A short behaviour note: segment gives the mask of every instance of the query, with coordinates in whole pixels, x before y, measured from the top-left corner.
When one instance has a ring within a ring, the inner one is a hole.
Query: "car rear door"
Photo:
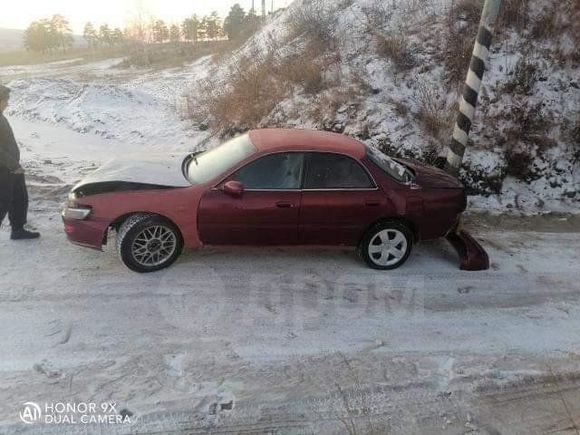
[[[299,225],[299,243],[315,245],[357,245],[367,227],[380,218],[387,198],[379,189],[369,173],[360,162],[347,155],[328,153],[313,152],[306,155]]]
[[[217,186],[203,194],[199,207],[198,226],[200,237],[204,244],[215,245],[291,245],[298,243],[298,221],[301,197],[300,188],[302,181],[304,155],[300,153],[276,153],[260,157],[249,163]],[[244,191],[240,197],[229,196],[221,187],[228,181],[237,181],[243,183]]]

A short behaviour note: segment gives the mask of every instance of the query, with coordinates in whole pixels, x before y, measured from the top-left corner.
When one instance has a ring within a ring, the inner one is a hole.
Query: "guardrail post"
[[[459,104],[459,111],[455,125],[452,138],[448,148],[445,170],[452,175],[457,176],[461,166],[468,140],[468,136],[472,125],[477,102],[486,64],[489,58],[489,51],[492,41],[493,31],[502,0],[486,0],[483,9],[478,31],[468,72]]]

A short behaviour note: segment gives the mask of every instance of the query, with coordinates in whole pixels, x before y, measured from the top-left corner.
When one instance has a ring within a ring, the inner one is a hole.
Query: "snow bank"
[[[165,141],[168,132],[162,123],[146,124],[142,122],[153,113],[163,115],[164,108],[154,97],[141,92],[131,91],[112,85],[81,84],[66,80],[33,79],[13,81],[10,86],[13,90],[10,113],[31,120],[38,120],[63,125],[77,132],[95,134],[108,139],[124,139],[132,142],[141,141],[146,137],[150,140],[158,140],[160,133]]]
[[[183,104],[181,94],[184,80],[203,76],[209,58],[203,58],[185,68],[156,72],[112,69],[120,60],[116,59],[86,65],[56,72],[52,64],[32,69],[31,78],[13,80],[8,84],[13,89],[8,115],[32,122],[43,122],[80,133],[113,141],[120,144],[149,146],[168,151],[193,149],[199,140],[194,138],[188,124],[179,119]]]

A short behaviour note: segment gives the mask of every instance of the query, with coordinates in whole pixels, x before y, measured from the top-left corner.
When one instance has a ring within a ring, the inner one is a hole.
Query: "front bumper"
[[[64,225],[64,230],[69,241],[78,245],[98,250],[102,250],[105,238],[106,238],[108,225],[104,222],[88,219],[82,220],[70,219],[66,219],[63,214],[62,218]]]

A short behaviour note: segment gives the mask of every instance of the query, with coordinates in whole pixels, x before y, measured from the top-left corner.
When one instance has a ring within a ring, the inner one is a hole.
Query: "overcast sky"
[[[12,0],[2,8],[0,15],[0,28],[25,29],[32,21],[42,18],[49,17],[55,14],[63,14],[70,22],[74,32],[80,34],[86,22],[91,21],[95,26],[106,22],[113,27],[122,27],[139,13],[140,8],[146,14],[158,17],[168,22],[180,22],[186,17],[195,13],[202,16],[217,10],[222,18],[226,16],[230,8],[234,3],[239,2],[247,12],[251,7],[251,0],[89,0]],[[274,0],[275,8],[287,6],[292,0]],[[261,0],[256,0],[256,9],[260,10]],[[267,0],[267,7],[271,8],[271,0]]]

